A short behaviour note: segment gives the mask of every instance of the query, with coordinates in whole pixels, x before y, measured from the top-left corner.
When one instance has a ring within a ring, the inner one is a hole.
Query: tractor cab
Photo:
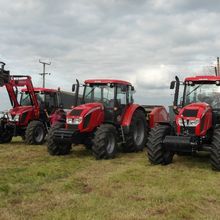
[[[57,95],[57,90],[44,88],[34,88],[34,92],[39,106],[42,110],[46,109],[48,113],[49,114],[50,114],[56,110],[59,106],[59,101]],[[27,89],[23,89],[21,92],[20,101],[20,105],[23,106],[32,106],[33,104],[30,93],[29,92]]]
[[[209,77],[203,76],[199,76],[201,77],[196,77],[186,78],[185,83],[185,89],[183,105],[188,105],[192,103],[199,103],[204,102],[208,104],[213,108],[211,109],[220,109],[220,77],[212,76],[207,76]]]
[[[121,116],[125,111],[128,106],[133,103],[133,96],[134,88],[129,82],[117,80],[86,80],[84,85],[84,89],[82,101],[83,104],[90,103],[100,103],[103,105],[105,113],[105,121],[116,122],[120,122],[121,118]]]

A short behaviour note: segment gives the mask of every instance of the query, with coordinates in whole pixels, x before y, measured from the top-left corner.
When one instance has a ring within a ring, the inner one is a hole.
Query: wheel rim
[[[35,130],[34,134],[34,138],[37,143],[41,142],[43,140],[44,136],[44,131],[42,127],[37,127]]]
[[[109,154],[113,153],[115,146],[115,139],[113,134],[111,133],[109,133],[107,137],[107,141],[106,148],[107,153]]]
[[[144,129],[145,129],[144,126],[143,121],[139,120],[137,120],[135,124],[134,131],[134,141],[136,144],[137,145],[141,145],[144,139],[145,132]]]

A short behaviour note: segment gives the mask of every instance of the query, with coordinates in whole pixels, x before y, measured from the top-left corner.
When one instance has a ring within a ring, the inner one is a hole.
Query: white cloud
[[[0,15],[0,37],[1,41],[0,48],[0,59],[7,63],[7,67],[15,74],[32,74],[35,85],[41,85],[41,79],[38,74],[43,68],[38,62],[39,58],[52,60],[52,64],[47,70],[52,73],[48,78],[48,86],[55,87],[60,86],[69,90],[76,77],[83,81],[88,78],[119,78],[132,81],[136,86],[137,93],[136,97],[139,102],[159,103],[170,104],[170,92],[167,87],[176,73],[182,78],[190,74],[201,72],[212,72],[206,66],[211,65],[220,50],[218,21],[220,17],[220,6],[216,0],[208,1],[172,0],[168,1],[162,0],[120,0],[103,0],[83,0],[79,1],[63,0],[41,0],[37,1],[31,0],[10,1],[0,0],[3,9]]]

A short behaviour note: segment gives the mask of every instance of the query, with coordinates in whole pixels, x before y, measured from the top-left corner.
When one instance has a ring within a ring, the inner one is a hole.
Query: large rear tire
[[[123,150],[126,152],[135,152],[143,150],[143,149],[145,146],[147,141],[148,129],[147,122],[145,114],[141,111],[140,110],[136,110],[133,115],[130,126],[128,134],[125,134],[125,142],[123,145]]]
[[[96,158],[97,159],[110,159],[114,158],[117,150],[118,145],[117,141],[117,137],[118,133],[115,127],[116,126],[114,126],[110,124],[103,124],[99,127],[98,127],[94,135],[92,150],[94,155]]]
[[[71,149],[71,143],[57,143],[54,139],[54,132],[60,129],[65,127],[65,124],[63,123],[56,123],[49,131],[47,141],[47,147],[49,154],[54,156],[57,155],[66,155],[70,153]]]
[[[25,136],[25,142],[26,144],[35,145],[40,145],[44,143],[46,134],[46,130],[44,125],[43,122],[39,121],[31,121],[28,125],[26,129]]]
[[[218,171],[220,171],[220,128],[216,128],[218,129],[215,129],[212,140],[210,156],[210,160],[211,164],[213,170]]]
[[[147,147],[147,151],[148,157],[150,162],[155,165],[159,164],[166,165],[171,163],[174,155],[174,152],[169,151],[165,149],[162,143],[165,136],[170,134],[171,132],[171,127],[167,125],[158,125],[150,131],[148,139]]]

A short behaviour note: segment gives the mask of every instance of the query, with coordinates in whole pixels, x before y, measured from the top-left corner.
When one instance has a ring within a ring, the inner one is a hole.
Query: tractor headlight
[[[196,120],[189,120],[188,125],[190,127],[195,127],[200,123],[200,119],[198,118],[194,119]]]
[[[11,115],[12,114],[8,114],[8,119],[9,121],[13,121],[13,119]]]
[[[19,115],[15,115],[14,117],[14,121],[17,122],[19,121],[19,117],[21,117]]]
[[[17,115],[13,116],[10,114],[8,114],[8,120],[14,122],[18,122],[20,117],[20,115]]]
[[[198,118],[197,118],[193,120],[184,119],[184,124],[183,123],[183,119],[181,118],[179,118],[178,121],[179,126],[184,126],[185,123],[186,128],[187,127],[195,127],[200,123],[200,119]]]
[[[82,121],[82,117],[77,117],[79,118],[73,118],[75,119],[69,118],[66,119],[66,123],[69,124],[77,125],[81,123]]]
[[[178,120],[178,124],[179,126],[183,126],[183,121],[180,117]]]

